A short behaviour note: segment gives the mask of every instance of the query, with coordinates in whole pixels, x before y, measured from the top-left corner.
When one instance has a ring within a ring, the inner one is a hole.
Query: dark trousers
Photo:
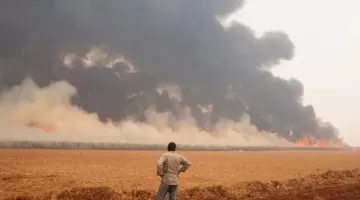
[[[178,185],[168,185],[162,182],[161,183],[159,187],[157,196],[157,200],[164,200],[166,195],[167,195],[168,192],[169,194],[169,200],[176,200],[177,186]]]

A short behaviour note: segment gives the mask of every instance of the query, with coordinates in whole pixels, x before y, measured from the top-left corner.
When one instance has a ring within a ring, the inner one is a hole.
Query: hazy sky
[[[263,31],[272,30],[278,30],[285,31],[296,45],[295,56],[290,62],[284,63],[277,67],[273,70],[275,74],[285,78],[295,77],[303,83],[305,88],[304,103],[314,105],[316,111],[319,116],[325,120],[329,120],[339,128],[341,136],[351,145],[360,145],[360,79],[356,79],[360,74],[360,14],[358,11],[360,4],[359,0],[248,0],[243,9],[233,15],[233,19],[249,25],[259,36]]]

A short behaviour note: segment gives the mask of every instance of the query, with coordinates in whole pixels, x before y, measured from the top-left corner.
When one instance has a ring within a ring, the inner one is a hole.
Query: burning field
[[[291,60],[295,54],[295,45],[286,33],[279,31],[269,31],[260,36],[255,35],[251,27],[235,22],[229,26],[225,26],[226,16],[242,8],[245,2],[241,0],[164,1],[152,0],[143,1],[41,0],[34,2],[9,0],[0,2],[0,125],[0,148],[54,148],[62,150],[0,150],[0,198],[13,200],[44,199],[64,200],[123,199],[150,199],[154,196],[159,180],[155,175],[153,164],[161,153],[157,151],[86,151],[78,149],[135,149],[140,149],[147,146],[158,147],[171,141],[181,145],[205,146],[213,148],[229,147],[264,148],[271,149],[298,148],[324,151],[314,152],[285,151],[277,152],[213,152],[189,151],[183,152],[193,163],[192,169],[181,177],[180,199],[306,199],[359,199],[359,170],[360,164],[358,151],[343,151],[347,147],[335,125],[319,117],[313,106],[304,103],[304,87],[300,81],[295,79],[288,80],[275,76],[271,70],[280,63]],[[324,152],[329,149],[337,151]]]
[[[346,147],[340,138],[324,138],[320,134],[318,139],[311,134],[304,133],[295,137],[260,129],[253,122],[250,115],[244,112],[239,120],[220,119],[209,128],[201,128],[197,122],[191,109],[186,106],[177,108],[181,112],[176,115],[170,112],[160,112],[150,107],[144,110],[144,119],[140,120],[131,117],[118,121],[108,118],[106,122],[101,121],[98,114],[89,112],[73,104],[71,99],[77,95],[77,89],[65,81],[59,81],[45,87],[40,87],[31,79],[26,79],[19,85],[0,94],[0,141],[67,141],[76,142],[99,143],[144,144],[149,145],[166,143],[170,140],[175,141],[179,144],[192,145],[242,146],[285,147],[308,147],[341,148]]]
[[[288,152],[284,151],[278,152],[199,152],[183,151],[182,154],[192,161],[193,165],[187,173],[181,175],[179,198],[184,200],[197,199],[211,200],[224,199],[240,199],[251,200],[264,199],[319,200],[332,199],[336,200],[347,199],[352,200],[360,198],[360,167],[359,152],[352,151],[324,152],[300,152],[296,151]],[[99,199],[103,200],[140,199],[154,199],[159,182],[154,164],[162,152],[156,151],[92,151],[70,150],[0,150],[0,199],[19,200],[41,199],[72,200],[88,200]]]

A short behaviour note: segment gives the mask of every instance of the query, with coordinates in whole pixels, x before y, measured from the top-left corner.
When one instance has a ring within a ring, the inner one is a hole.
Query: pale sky
[[[240,11],[235,14],[233,19],[248,25],[260,36],[263,31],[274,30],[280,30],[286,32],[294,43],[296,47],[295,52],[295,57],[290,61],[282,64],[273,70],[275,74],[287,79],[294,76],[304,84],[304,104],[312,104],[315,108],[317,115],[324,119],[332,122],[340,130],[340,134],[347,144],[360,146],[360,79],[356,79],[360,74],[360,11],[360,0],[247,0],[246,4]]]

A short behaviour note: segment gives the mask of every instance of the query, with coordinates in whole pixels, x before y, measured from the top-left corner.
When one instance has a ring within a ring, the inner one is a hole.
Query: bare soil
[[[264,200],[277,199],[292,199],[296,200],[305,199],[323,200],[328,199],[360,199],[360,169],[360,152],[294,152],[179,152],[192,161],[192,166],[187,173],[181,175],[178,199],[203,199],[207,200],[234,199]],[[155,163],[162,152],[156,151],[92,151],[70,150],[0,150],[0,199],[23,200],[39,199],[74,200],[99,199],[103,200],[138,199],[154,199],[159,182],[155,169]]]

